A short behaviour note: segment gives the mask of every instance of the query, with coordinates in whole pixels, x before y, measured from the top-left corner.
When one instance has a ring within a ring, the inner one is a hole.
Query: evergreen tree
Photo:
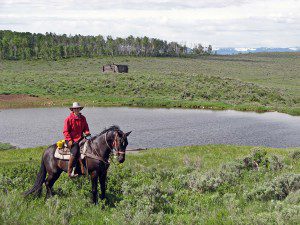
[[[86,57],[93,57],[103,55],[108,55],[115,56],[119,55],[138,56],[150,56],[155,57],[159,56],[184,57],[191,55],[212,54],[212,46],[209,45],[206,52],[201,44],[196,45],[190,52],[185,45],[181,45],[176,42],[169,42],[155,38],[150,38],[146,36],[142,37],[134,37],[131,35],[126,38],[117,37],[115,40],[112,36],[107,36],[106,41],[102,35],[94,36],[71,35],[67,36],[66,34],[59,35],[50,32],[45,34],[24,32],[15,32],[8,30],[0,30],[0,59],[18,60],[21,59],[50,59],[55,60],[64,58],[85,56]]]

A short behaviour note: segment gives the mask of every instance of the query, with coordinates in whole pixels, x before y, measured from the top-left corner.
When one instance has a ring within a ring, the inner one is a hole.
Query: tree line
[[[101,35],[94,36],[72,35],[67,36],[66,34],[60,35],[53,33],[45,33],[47,34],[24,32],[16,32],[8,30],[0,30],[0,58],[3,59],[13,60],[28,59],[40,59],[55,60],[64,58],[81,57],[110,56],[140,56],[163,57],[186,57],[198,55],[211,54],[212,52],[212,46],[205,47],[200,44],[195,45],[193,48],[189,48],[185,45],[180,44],[176,42],[169,42],[155,38],[143,37],[134,37],[131,35],[126,38],[117,37],[115,39],[111,36],[104,37]]]

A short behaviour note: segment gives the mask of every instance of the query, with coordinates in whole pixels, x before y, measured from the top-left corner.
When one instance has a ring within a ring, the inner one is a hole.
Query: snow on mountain
[[[257,49],[253,48],[235,48],[236,51],[241,52],[255,51]]]
[[[216,54],[222,55],[241,54],[249,53],[268,52],[300,52],[300,47],[281,48],[269,48],[265,47],[255,48],[249,48],[246,47],[242,48],[216,48],[212,50],[216,52]]]

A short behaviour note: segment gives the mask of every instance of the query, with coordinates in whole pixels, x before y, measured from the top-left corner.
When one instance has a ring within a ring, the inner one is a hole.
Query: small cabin
[[[119,65],[115,64],[111,64],[109,65],[104,65],[102,68],[102,72],[108,72],[123,73],[128,73],[128,66],[126,65]]]

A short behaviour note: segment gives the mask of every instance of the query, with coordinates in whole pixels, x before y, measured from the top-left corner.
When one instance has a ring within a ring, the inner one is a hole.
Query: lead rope
[[[86,174],[88,178],[89,174],[88,163],[88,157],[85,157],[86,161],[86,164],[87,174]]]
[[[89,145],[90,149],[91,149],[91,153],[95,155],[100,158],[102,158],[98,152],[96,151]],[[89,139],[88,141],[90,141]]]
[[[89,182],[90,178],[89,175],[88,162],[88,158],[85,154],[86,169],[86,173],[84,177],[85,177],[87,182]],[[86,148],[85,152],[86,154],[87,150]],[[86,141],[90,142],[90,140],[88,140]],[[91,149],[90,145],[89,146],[90,150]],[[89,144],[91,144],[89,143],[87,143]],[[85,147],[87,148],[87,146]]]
[[[109,145],[107,141],[107,133],[109,132],[106,132],[105,137],[105,141],[107,145],[111,151],[109,157],[109,162],[113,162],[111,163],[115,164],[114,160],[112,159],[114,159],[113,154],[113,150]],[[114,141],[115,143],[115,139],[114,137]]]
[[[105,136],[105,140],[107,145],[111,151],[112,153],[113,151],[114,148],[111,148],[108,143],[107,140],[107,133],[109,132],[106,132]],[[115,143],[116,136],[114,136],[114,141]],[[113,142],[113,144],[114,144],[114,143]]]
[[[87,171],[84,177],[86,183],[88,183],[90,180],[88,166],[88,158],[86,155],[85,159],[86,165],[86,171]]]

